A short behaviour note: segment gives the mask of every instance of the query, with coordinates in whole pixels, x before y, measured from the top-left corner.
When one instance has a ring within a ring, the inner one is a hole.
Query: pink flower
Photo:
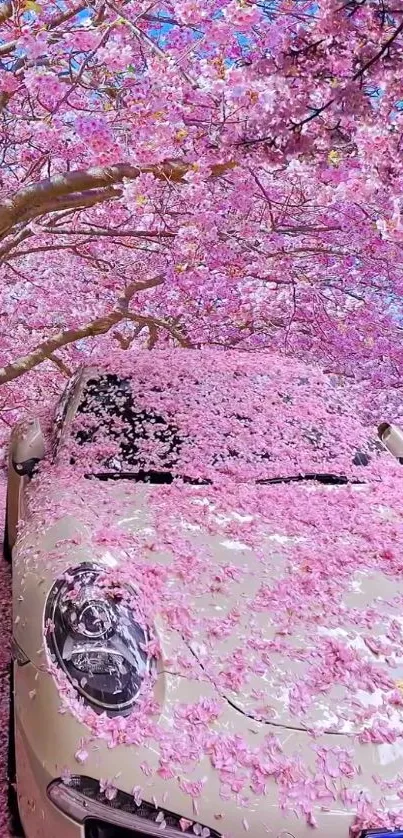
[[[108,801],[113,801],[117,794],[117,789],[114,784],[112,780],[106,779],[100,779],[99,783],[100,791],[104,794]]]
[[[85,763],[89,756],[88,752],[84,746],[84,741],[82,738],[80,741],[80,746],[76,752],[75,753],[75,760],[81,764]]]

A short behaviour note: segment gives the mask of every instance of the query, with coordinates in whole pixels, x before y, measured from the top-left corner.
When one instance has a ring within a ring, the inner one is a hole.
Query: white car
[[[245,835],[304,838],[316,827],[327,838],[371,834],[403,836],[402,772],[403,746],[403,530],[399,466],[358,422],[349,393],[314,369],[267,354],[178,350],[129,355],[113,367],[84,368],[73,378],[54,413],[19,424],[11,438],[4,556],[13,563],[13,722],[10,746],[11,797],[16,783],[19,814],[26,838],[139,838],[143,836],[241,838]],[[398,454],[398,431],[384,424],[380,433],[396,442],[392,453]]]

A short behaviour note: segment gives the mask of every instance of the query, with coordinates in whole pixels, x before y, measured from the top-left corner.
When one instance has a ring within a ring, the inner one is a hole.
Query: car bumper
[[[83,775],[99,782],[100,778],[115,780],[116,788],[131,796],[135,786],[141,787],[143,799],[193,822],[197,821],[210,829],[212,834],[222,833],[233,838],[245,838],[246,831],[253,838],[268,834],[273,838],[278,838],[286,833],[292,838],[312,838],[312,829],[303,817],[281,812],[275,783],[270,784],[270,792],[264,796],[250,795],[246,804],[235,799],[223,800],[217,776],[207,756],[181,776],[194,780],[206,778],[202,797],[198,798],[198,810],[195,814],[191,797],[180,789],[179,776],[163,781],[156,772],[159,764],[158,747],[119,745],[109,749],[106,740],[98,737],[91,740],[89,729],[80,723],[68,712],[60,713],[60,698],[53,678],[44,671],[39,672],[31,663],[14,667],[17,775],[20,812],[27,838],[89,838],[91,831],[49,800],[48,787],[68,771],[75,775]],[[175,706],[183,700],[184,690],[188,702],[196,701],[212,688],[207,685],[169,676],[165,681],[164,716],[173,719]],[[320,806],[314,811],[319,832],[329,838],[348,838],[353,815],[336,802],[326,812]],[[241,736],[251,748],[258,747],[273,730],[247,719],[235,709],[226,715],[226,733]],[[371,780],[372,775],[380,771],[379,749],[374,746],[356,746],[354,761],[366,768],[354,784],[357,789],[369,791],[375,803],[379,790]],[[310,738],[303,732],[276,728],[275,734],[285,753],[300,754],[305,760],[315,756]],[[127,830],[126,826],[121,829],[100,831],[100,838],[148,834],[146,829]],[[396,774],[402,764],[400,752],[381,769],[385,780]],[[352,742],[341,736],[333,735],[316,740],[316,744],[350,747]],[[75,756],[82,740],[88,755],[83,765]],[[145,762],[150,770],[146,772],[141,768]]]
[[[17,719],[15,736],[18,771],[18,800],[20,815],[26,838],[85,838],[84,828],[65,814],[50,801],[47,792],[49,776],[30,746]]]

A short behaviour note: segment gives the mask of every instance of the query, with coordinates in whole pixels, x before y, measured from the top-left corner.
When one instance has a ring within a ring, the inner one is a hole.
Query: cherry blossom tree
[[[403,3],[378,2],[254,3],[243,0],[209,0],[205,2],[44,2],[17,0],[0,4],[0,71],[2,150],[0,215],[2,304],[0,383],[5,383],[40,365],[49,385],[93,348],[95,336],[105,352],[116,346],[180,344],[190,346],[213,344],[254,349],[268,347],[311,357],[346,375],[360,375],[376,386],[400,386],[400,320],[397,300],[401,297],[400,150]]]

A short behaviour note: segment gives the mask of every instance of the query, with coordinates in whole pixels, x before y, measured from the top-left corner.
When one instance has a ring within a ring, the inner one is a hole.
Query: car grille
[[[105,822],[95,821],[88,821],[85,825],[85,838],[144,838],[144,834],[142,834],[137,831],[124,829],[106,824]]]
[[[153,804],[143,801],[138,805],[132,795],[118,790],[111,801],[106,796],[100,789],[99,782],[91,778],[75,775],[69,779],[69,785],[77,790],[80,794],[94,802],[102,804],[111,810],[111,821],[113,820],[112,811],[116,810],[134,815],[148,823],[155,823],[158,829],[162,812],[166,827],[177,830],[184,838],[200,834],[203,825],[195,824],[184,830],[180,823],[181,816],[173,813],[162,807],[157,807]],[[102,815],[102,819],[88,818],[85,822],[85,838],[144,838],[144,834],[137,822],[136,827],[130,828],[119,827],[105,820],[105,809]],[[210,828],[208,838],[221,838],[221,834]],[[160,834],[164,835],[163,827]]]

